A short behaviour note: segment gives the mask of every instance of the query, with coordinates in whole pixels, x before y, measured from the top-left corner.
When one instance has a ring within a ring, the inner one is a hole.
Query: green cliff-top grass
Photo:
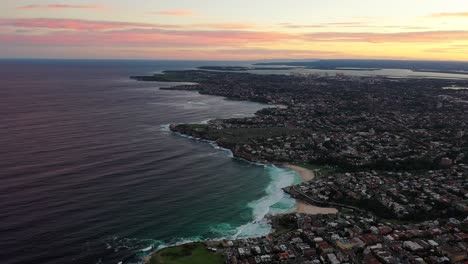
[[[167,248],[157,252],[152,256],[150,260],[150,264],[222,264],[224,259],[222,255],[218,254],[207,249],[204,244],[200,243],[196,243],[192,244],[186,244],[178,246],[172,247]]]

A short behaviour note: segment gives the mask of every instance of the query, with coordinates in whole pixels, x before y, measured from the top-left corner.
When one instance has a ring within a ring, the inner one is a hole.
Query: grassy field
[[[193,244],[187,244],[179,246],[167,248],[160,251],[156,253],[152,256],[150,260],[150,264],[221,264],[225,261],[222,255],[215,253],[209,250],[201,243],[195,243]]]

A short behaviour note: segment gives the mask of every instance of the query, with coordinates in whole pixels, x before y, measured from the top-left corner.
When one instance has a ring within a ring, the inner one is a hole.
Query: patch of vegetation
[[[303,130],[280,127],[258,128],[228,128],[220,130],[210,128],[210,126],[205,124],[179,124],[173,130],[178,132],[199,138],[213,140],[229,145],[238,145],[251,143],[255,140],[264,141],[268,138],[273,137],[293,135],[301,133]]]
[[[212,74],[210,72],[191,70],[186,71],[165,71],[161,74],[156,74],[148,76],[131,76],[131,78],[140,81],[148,81],[169,82],[190,82],[201,83],[208,82],[212,78]]]
[[[226,71],[239,71],[258,70],[267,70],[271,71],[278,70],[289,70],[299,68],[297,67],[289,67],[291,66],[283,67],[253,67],[233,66],[201,66],[203,67],[198,67],[198,69],[203,70],[207,70]]]
[[[206,124],[179,124],[181,125],[177,125],[177,129],[180,129],[186,131],[190,131],[198,133],[207,133],[209,130],[209,126]]]
[[[467,233],[468,231],[468,223],[464,222],[463,222],[460,228],[462,232],[463,232]]]
[[[293,230],[297,229],[297,223],[295,218],[290,214],[283,214],[285,215],[280,215],[275,217],[275,221],[273,223],[273,227],[276,231],[271,235],[276,237],[289,232]]]
[[[192,244],[186,244],[178,246],[163,249],[155,253],[151,258],[149,263],[152,264],[221,264],[225,261],[222,255],[211,251],[207,249],[203,243],[194,243]]]
[[[307,162],[298,162],[294,163],[291,163],[294,165],[305,168],[311,170],[316,171],[314,170],[319,170],[317,174],[316,172],[316,177],[320,177],[332,175],[332,174],[337,173],[341,171],[339,167],[327,165],[320,165]]]
[[[202,67],[198,67],[198,69],[205,70],[209,70],[226,71],[246,71],[250,69],[251,68],[239,66],[200,66]]]
[[[384,223],[389,223],[397,225],[401,225],[414,224],[420,222],[418,221],[414,221],[398,219],[395,218],[391,219],[387,219],[381,218],[380,221]]]
[[[342,214],[345,215],[353,216],[357,213],[355,211],[348,208],[342,208],[338,211]]]

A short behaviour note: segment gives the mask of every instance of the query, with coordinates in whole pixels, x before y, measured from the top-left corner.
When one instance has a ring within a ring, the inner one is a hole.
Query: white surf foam
[[[248,204],[248,205],[252,210],[254,220],[238,228],[234,238],[250,237],[263,236],[269,234],[272,230],[271,225],[265,220],[265,216],[270,215],[275,215],[290,212],[296,207],[296,201],[284,192],[282,188],[301,182],[298,174],[291,170],[277,167],[273,165],[264,165],[266,171],[271,180],[265,191],[267,195]]]
[[[217,230],[221,235],[220,239],[231,239],[264,236],[272,232],[272,226],[265,220],[265,216],[270,215],[274,215],[291,212],[296,208],[296,201],[282,190],[284,188],[301,182],[301,177],[293,170],[286,168],[282,168],[272,165],[268,165],[256,162],[250,162],[258,166],[263,166],[267,174],[271,179],[269,185],[265,188],[266,195],[260,199],[250,202],[247,206],[252,209],[253,221],[233,229],[225,227]],[[179,133],[176,134],[191,139],[209,143],[215,149],[224,151],[228,156],[233,157],[234,156],[231,150],[218,146],[215,141],[201,139]]]
[[[160,131],[166,132],[170,132],[171,131],[170,128],[170,124],[162,124],[164,125],[160,125]]]

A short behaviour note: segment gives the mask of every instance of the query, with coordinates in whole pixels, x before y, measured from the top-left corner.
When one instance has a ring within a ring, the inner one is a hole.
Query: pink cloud
[[[160,28],[179,28],[180,26],[175,25],[159,24],[143,23],[125,22],[103,21],[86,20],[74,19],[60,19],[38,18],[33,18],[31,19],[0,19],[0,26],[8,26],[24,28],[35,28],[58,29],[81,30],[109,30],[113,29],[136,28],[151,28],[155,27]]]
[[[18,7],[17,10],[28,10],[37,9],[48,10],[67,9],[100,9],[104,7],[97,5],[76,5],[58,4],[54,4],[52,5],[29,5]]]
[[[193,10],[183,9],[174,9],[176,10],[170,10],[157,12],[155,13],[159,15],[176,16],[184,16],[193,15],[195,12]]]
[[[164,24],[143,23],[131,22],[103,21],[72,19],[33,18],[29,19],[0,19],[0,26],[6,26],[26,28],[36,28],[59,29],[84,30],[109,30],[114,29],[137,28],[158,28],[171,29],[194,28],[219,29],[228,30],[250,29],[255,27],[255,24],[243,23],[222,23],[190,24],[186,25]]]
[[[242,52],[239,56],[253,56],[271,53],[266,49],[241,49],[245,47],[272,47],[276,44],[283,44],[288,45],[295,42],[312,44],[322,42],[349,43],[448,43],[454,41],[468,40],[468,31],[431,31],[387,33],[351,32],[331,32],[293,33],[276,31],[245,30],[236,28],[247,28],[255,26],[248,24],[225,24],[171,25],[144,23],[99,21],[70,19],[39,19],[0,19],[0,26],[6,29],[0,35],[0,44],[5,45],[16,45],[33,47],[37,45],[56,47],[85,47],[94,48],[98,47],[155,48],[159,47],[168,49],[181,48],[191,48],[223,50],[231,54]],[[294,56],[302,56],[314,55],[313,51],[304,51],[282,50],[283,54]],[[334,54],[320,54],[334,56]]]
[[[12,44],[31,45],[36,45],[43,44],[45,45],[98,46],[108,45],[117,46],[174,47],[188,47],[201,46],[205,47],[220,46],[238,46],[250,44],[272,43],[280,41],[285,41],[293,36],[284,33],[222,30],[209,31],[183,30],[144,29],[128,29],[124,30],[96,31],[57,31],[39,35],[35,34],[8,34],[0,35],[0,42]]]

